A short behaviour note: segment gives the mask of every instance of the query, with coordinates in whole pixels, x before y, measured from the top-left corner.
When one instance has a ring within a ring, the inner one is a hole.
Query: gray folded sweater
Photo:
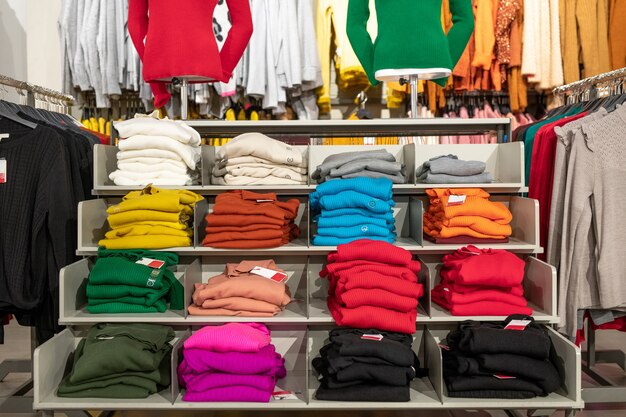
[[[375,150],[354,152],[347,152],[331,155],[324,160],[311,175],[312,178],[316,180],[323,180],[330,174],[332,169],[335,169],[354,161],[359,160],[378,160],[391,162],[395,163],[396,161],[395,157],[390,153],[384,149]]]
[[[416,174],[418,181],[424,181],[429,173],[432,174],[442,174],[454,176],[469,176],[481,174],[486,170],[486,163],[479,161],[469,161],[459,160],[457,156],[451,154],[449,155],[443,155],[429,159],[417,169]]]

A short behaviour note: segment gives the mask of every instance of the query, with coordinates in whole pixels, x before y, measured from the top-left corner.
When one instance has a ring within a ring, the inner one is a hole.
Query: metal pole
[[[411,118],[416,119],[418,118],[418,104],[417,106],[418,98],[418,76],[415,74],[410,75],[410,96],[411,114]]]
[[[181,91],[181,119],[183,120],[187,120],[188,116],[188,81],[186,78],[182,78]]]

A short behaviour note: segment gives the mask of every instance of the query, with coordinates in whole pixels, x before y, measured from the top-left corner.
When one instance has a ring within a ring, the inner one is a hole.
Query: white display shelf
[[[296,221],[301,231],[299,238],[281,247],[262,249],[223,249],[200,246],[204,235],[204,218],[211,208],[205,199],[196,205],[194,246],[179,248],[167,248],[161,250],[184,255],[213,256],[236,255],[241,256],[263,254],[274,256],[290,254],[324,254],[337,249],[333,246],[314,246],[309,242],[316,230],[314,222],[309,221],[310,217],[307,197],[298,197],[302,203]],[[453,251],[467,245],[463,244],[437,244],[424,239],[422,235],[422,219],[424,207],[428,205],[428,199],[424,197],[399,196],[395,198],[397,206],[393,209],[398,237],[394,244],[416,254],[439,254]],[[513,215],[511,225],[513,233],[508,242],[499,244],[476,244],[477,247],[503,249],[520,253],[543,253],[539,243],[539,209],[537,200],[520,197],[502,196],[491,196],[492,201],[499,201],[508,206]],[[119,198],[107,198],[80,202],[78,210],[79,221],[77,254],[84,256],[97,254],[98,244],[108,229],[106,208],[110,205],[119,202]]]
[[[483,188],[493,193],[516,193],[528,191],[524,184],[524,154],[522,141],[514,143],[458,145],[426,145],[422,144],[392,145],[295,146],[308,159],[309,173],[308,184],[298,185],[262,185],[240,186],[216,185],[211,183],[210,173],[215,163],[217,147],[202,145],[202,161],[199,166],[200,174],[200,184],[188,186],[161,186],[170,189],[187,189],[203,195],[215,195],[226,191],[244,189],[257,192],[274,192],[280,195],[307,195],[315,190],[317,182],[310,178],[310,174],[326,157],[339,152],[355,152],[378,149],[385,149],[394,155],[399,162],[405,165],[407,184],[394,184],[393,189],[395,195],[422,194],[429,188]],[[432,157],[453,154],[464,160],[475,160],[485,162],[487,171],[492,174],[493,182],[477,184],[427,184],[416,181],[415,169]],[[122,195],[143,187],[137,186],[116,186],[109,178],[109,174],[117,169],[117,146],[97,145],[94,148],[94,181],[93,194],[103,196]]]
[[[520,400],[448,397],[446,385],[443,379],[442,354],[439,344],[453,328],[448,325],[436,326],[431,324],[426,331],[427,357],[428,367],[432,374],[433,384],[442,401],[446,408],[457,409],[502,409],[504,404],[506,409],[582,409],[584,405],[581,394],[581,353],[578,347],[550,327],[546,327],[559,362],[554,364],[562,379],[562,387],[545,397],[538,397]]]

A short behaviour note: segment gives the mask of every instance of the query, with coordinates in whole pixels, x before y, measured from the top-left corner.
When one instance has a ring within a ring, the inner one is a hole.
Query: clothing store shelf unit
[[[474,187],[479,186],[491,192],[504,192],[515,193],[528,191],[524,186],[523,149],[523,142],[500,144],[474,144],[440,145],[414,144],[404,145],[367,145],[367,150],[385,149],[394,155],[399,162],[405,165],[407,174],[407,184],[394,184],[394,194],[405,194],[424,193],[427,188],[449,187],[451,184],[430,184],[418,182],[415,177],[415,169],[431,158],[445,154],[454,154],[464,160],[477,160],[486,163],[486,171],[492,173],[494,181],[490,183],[478,184],[455,184],[455,187]],[[308,183],[300,185],[263,185],[241,186],[211,184],[210,173],[216,162],[217,147],[203,145],[202,150],[200,184],[181,187],[167,186],[163,188],[184,188],[205,195],[213,195],[230,190],[243,189],[259,192],[273,191],[283,195],[304,195],[316,190],[316,181],[309,176]],[[131,186],[115,186],[108,176],[117,169],[117,146],[97,145],[94,151],[95,184],[93,191],[95,195],[122,195],[136,188]],[[344,145],[340,146],[293,146],[302,151],[303,155],[312,171],[329,155],[339,152],[351,152],[362,150],[364,145]]]
[[[301,196],[299,212],[295,222],[300,227],[301,233],[299,238],[283,246],[261,250],[212,248],[202,246],[202,241],[205,235],[205,227],[204,220],[213,203],[213,199],[204,200],[196,205],[194,225],[195,232],[193,246],[163,249],[181,255],[214,256],[235,255],[245,256],[255,253],[265,253],[272,256],[287,254],[325,254],[336,249],[336,246],[315,246],[310,242],[315,233],[315,223],[311,221],[310,210],[307,197]],[[463,244],[438,244],[423,239],[422,231],[422,221],[424,209],[428,203],[426,197],[397,196],[395,200],[394,215],[398,237],[396,245],[416,254],[441,254],[456,250],[464,246]],[[505,249],[520,253],[542,253],[539,243],[538,220],[539,208],[536,200],[520,197],[501,195],[494,195],[491,200],[501,202],[508,207],[514,217],[510,223],[513,233],[507,243],[497,244],[498,248]],[[97,255],[98,244],[108,230],[107,217],[107,206],[120,202],[120,198],[103,198],[79,203],[78,247],[77,255]],[[475,246],[487,248],[494,244],[478,244]]]
[[[210,184],[210,170],[215,163],[216,147],[204,146],[202,152],[202,182],[199,186],[184,187],[208,197],[196,205],[194,220],[195,239],[192,247],[164,249],[181,256],[174,274],[183,285],[185,301],[190,304],[194,285],[222,272],[225,263],[272,258],[289,276],[287,283],[294,300],[280,314],[268,318],[192,316],[184,310],[153,314],[88,314],[85,287],[100,241],[108,229],[106,209],[129,191],[141,187],[118,187],[109,182],[108,175],[116,169],[116,147],[97,146],[95,150],[94,193],[103,198],[79,203],[78,253],[86,258],[62,269],[60,276],[61,307],[60,322],[69,327],[35,352],[35,408],[50,416],[53,410],[113,409],[118,410],[219,410],[272,409],[295,410],[349,409],[353,410],[392,409],[527,409],[542,410],[565,409],[567,414],[583,407],[580,385],[580,350],[557,333],[549,330],[561,362],[559,369],[564,382],[560,390],[548,396],[523,401],[462,399],[448,397],[442,375],[439,341],[462,320],[501,320],[505,317],[466,316],[457,318],[431,302],[430,291],[438,282],[442,256],[463,246],[448,244],[440,245],[424,240],[422,232],[422,216],[428,200],[423,191],[438,185],[416,183],[415,168],[434,156],[453,153],[463,159],[482,160],[498,182],[490,184],[439,185],[446,188],[467,186],[485,188],[492,194],[491,199],[506,204],[513,214],[511,239],[505,244],[481,244],[477,247],[508,249],[526,260],[526,269],[523,284],[536,321],[547,326],[558,321],[556,313],[556,276],[554,268],[531,255],[541,252],[538,231],[538,201],[518,196],[525,191],[523,147],[521,143],[499,143],[489,145],[303,146],[311,171],[328,156],[339,152],[386,149],[407,167],[408,184],[394,185],[394,214],[398,236],[396,243],[419,257],[421,268],[418,278],[425,289],[419,301],[414,348],[422,364],[431,370],[428,376],[411,382],[411,401],[405,403],[335,402],[315,400],[314,393],[320,382],[310,363],[328,338],[328,330],[336,326],[326,304],[328,281],[318,276],[326,261],[326,255],[337,247],[311,245],[316,229],[309,208],[309,195],[316,187],[314,180],[300,186],[227,187]],[[271,329],[273,342],[286,361],[287,378],[278,381],[277,390],[292,390],[297,400],[272,400],[268,403],[184,403],[175,377],[182,343],[189,334],[204,325],[215,325],[229,322],[264,322]],[[77,399],[57,397],[56,391],[65,371],[65,362],[88,327],[99,322],[170,324],[177,332],[172,357],[172,383],[169,388],[148,398],[135,400]],[[215,195],[228,190],[241,189],[274,192],[281,198],[293,196],[301,201],[296,223],[301,228],[301,237],[282,247],[267,249],[220,249],[203,247],[204,219],[215,202]],[[511,135],[509,119],[461,120],[410,120],[259,122],[216,122],[192,121],[188,123],[207,137],[233,137],[242,133],[256,131],[275,137],[374,136],[474,135],[495,132],[502,142]]]

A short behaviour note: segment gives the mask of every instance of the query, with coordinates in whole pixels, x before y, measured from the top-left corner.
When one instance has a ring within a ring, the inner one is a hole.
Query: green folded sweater
[[[165,312],[164,304],[169,303],[172,310],[179,310],[185,308],[184,297],[184,289],[170,268],[178,263],[178,256],[172,253],[141,250],[113,250],[99,249],[98,257],[90,273],[87,287],[88,309],[90,313],[142,313]],[[164,265],[159,268],[153,268],[136,262],[143,258],[147,258],[164,261]]]
[[[145,398],[170,384],[170,359],[172,347],[169,342],[175,337],[173,329],[166,326],[147,324],[98,324],[90,329],[87,335],[79,344],[70,360],[72,364],[71,372],[63,378],[58,390],[58,395],[68,397],[133,398]]]

